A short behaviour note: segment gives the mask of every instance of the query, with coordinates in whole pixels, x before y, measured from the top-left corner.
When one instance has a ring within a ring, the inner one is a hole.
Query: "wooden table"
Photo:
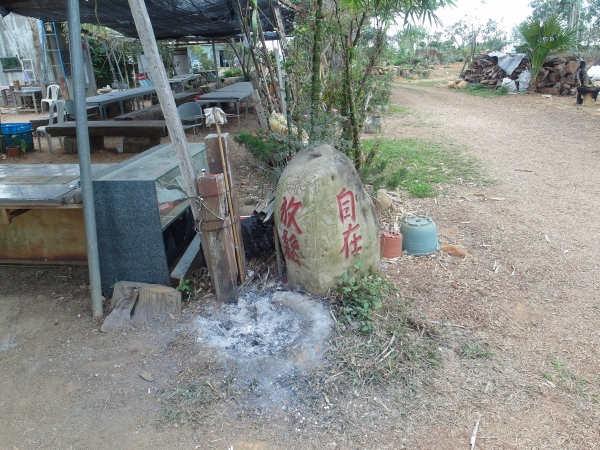
[[[27,263],[49,264],[66,263],[73,264],[87,264],[87,247],[85,239],[82,198],[79,169],[78,164],[1,164],[0,170],[0,263]],[[92,164],[92,175],[108,168],[112,164]]]
[[[21,98],[21,102],[24,97],[31,97],[34,107],[35,113],[38,113],[37,107],[36,96],[39,93],[41,97],[42,87],[31,88],[23,87],[20,91],[14,90],[13,93],[15,97]],[[18,108],[15,103],[15,110],[18,114]]]
[[[88,121],[88,132],[89,136],[119,136],[142,137],[146,136],[157,137],[163,137],[168,135],[166,124],[165,120],[142,120],[120,121],[112,121],[103,120],[99,121]],[[56,124],[50,125],[46,127],[46,131],[52,136],[76,136],[77,122],[63,122]]]
[[[186,75],[179,75],[168,79],[169,83],[172,84],[180,84],[182,94],[185,90],[185,86],[184,83],[188,82],[189,81],[196,81],[199,75],[195,74],[188,74]]]
[[[104,136],[122,136],[125,138],[123,144],[123,151],[126,153],[138,153],[158,145],[161,137],[169,136],[165,120],[146,120],[112,121],[101,120],[101,121],[88,121],[88,134],[90,137],[90,151],[94,151],[104,147]],[[66,153],[78,153],[76,136],[77,126],[77,122],[63,122],[45,127],[46,133],[52,136],[65,136],[64,147]]]
[[[236,109],[238,121],[238,127],[241,131],[239,104],[242,100],[246,100],[246,123],[248,123],[248,101],[253,91],[252,83],[248,82],[240,82],[206,94],[202,94],[196,102],[202,105],[213,103],[225,103],[234,102],[236,105]]]
[[[123,102],[126,100],[130,100],[135,99],[137,104],[138,109],[140,108],[139,99],[144,96],[155,92],[155,87],[140,87],[138,88],[128,89],[120,91],[113,91],[109,93],[94,96],[86,98],[86,104],[99,107],[101,120],[106,120],[106,114],[105,107],[110,104],[116,103],[120,103],[121,114],[124,114],[124,109]]]

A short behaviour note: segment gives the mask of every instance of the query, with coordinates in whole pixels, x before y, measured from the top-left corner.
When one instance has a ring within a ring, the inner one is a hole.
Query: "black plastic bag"
[[[245,253],[245,257],[249,258],[253,256],[267,256],[274,252],[275,248],[274,244],[273,229],[273,225],[266,225],[259,220],[257,216],[251,216],[241,221],[243,240]]]

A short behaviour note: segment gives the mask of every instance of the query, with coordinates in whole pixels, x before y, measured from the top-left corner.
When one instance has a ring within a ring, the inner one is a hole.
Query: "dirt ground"
[[[452,79],[454,68],[439,67],[433,79],[395,82],[390,104],[402,108],[404,112],[385,115],[382,135],[395,138],[420,137],[460,148],[482,161],[484,175],[490,182],[480,186],[469,182],[439,187],[446,192],[434,199],[411,199],[398,192],[398,211],[430,215],[436,221],[441,240],[469,253],[463,258],[440,252],[431,257],[402,257],[399,261],[382,264],[382,270],[428,321],[446,323],[439,345],[442,363],[418,383],[391,384],[377,390],[357,389],[334,398],[293,398],[282,400],[281,408],[261,407],[260,396],[269,397],[269,390],[251,394],[241,392],[235,368],[225,369],[211,380],[202,411],[188,421],[171,417],[169,398],[180,381],[190,385],[217,356],[194,336],[194,319],[208,302],[203,292],[185,306],[184,314],[118,333],[101,333],[91,314],[86,267],[0,267],[0,449],[112,449],[171,448],[194,449],[468,449],[474,425],[479,422],[476,449],[600,449],[600,331],[600,170],[598,107],[575,107],[573,98],[542,98],[536,94],[482,98],[446,89],[444,79]],[[255,204],[269,189],[243,150],[236,146],[236,181],[246,204]],[[76,162],[76,157],[42,152],[31,153],[22,162]],[[489,358],[461,358],[461,347],[467,342],[485,343]],[[92,155],[93,163],[124,157],[111,150]],[[287,382],[289,392],[307,392],[311,381]],[[153,382],[140,378],[142,370],[151,373]],[[266,281],[254,286],[260,290],[272,282]]]

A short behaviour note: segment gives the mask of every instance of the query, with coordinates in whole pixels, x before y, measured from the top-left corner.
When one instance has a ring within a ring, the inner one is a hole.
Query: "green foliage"
[[[86,34],[90,49],[94,76],[98,87],[110,85],[115,81],[120,81],[119,77],[119,68],[126,84],[130,82],[130,77],[133,61],[137,69],[137,56],[143,52],[139,41],[128,38],[107,27],[91,24],[82,24],[82,32]],[[168,76],[174,76],[173,57],[174,46],[172,42],[166,41],[158,41],[157,45]],[[109,56],[115,72],[114,77],[110,67]]]
[[[21,62],[20,61],[18,57],[3,57],[1,58],[0,59],[0,66],[1,64],[3,72],[10,71],[18,71],[22,70]]]
[[[425,319],[414,307],[410,300],[397,291],[381,297],[382,308],[373,317],[374,331],[368,334],[358,333],[350,325],[337,326],[331,337],[327,357],[334,365],[330,372],[336,374],[335,383],[323,383],[322,386],[330,398],[335,397],[340,390],[353,390],[359,387],[399,382],[406,387],[406,391],[409,395],[419,388],[425,380],[429,371],[441,364],[440,345],[440,330]]]
[[[555,357],[552,357],[550,362],[553,370],[544,373],[544,377],[549,380],[558,384],[559,387],[567,392],[576,394],[582,396],[587,396],[590,382],[584,377],[575,373],[567,364],[565,361],[560,360]],[[595,401],[598,401],[598,395],[594,393],[593,397]]]
[[[242,131],[233,138],[238,143],[244,145],[254,158],[262,162],[269,162],[273,163],[277,155],[286,150],[285,147],[277,137],[280,136],[265,130],[259,130],[251,133]]]
[[[185,279],[181,281],[181,283],[175,288],[182,293],[182,296],[184,301],[188,299],[189,299],[192,294],[193,290],[189,279]]]
[[[436,185],[443,183],[452,183],[469,180],[473,181],[482,180],[479,171],[479,162],[474,158],[464,155],[460,150],[436,143],[414,138],[408,138],[399,140],[387,139],[371,139],[363,142],[363,151],[367,155],[366,162],[359,173],[364,183],[373,185],[374,190],[384,187],[390,190],[400,189],[405,190],[415,197],[434,197],[437,193]]]
[[[241,68],[230,68],[226,70],[225,70],[223,74],[224,79],[225,78],[232,77],[239,77],[243,75],[243,72]]]
[[[373,312],[382,308],[381,298],[386,296],[393,287],[384,277],[374,273],[366,273],[361,270],[362,264],[359,262],[354,265],[354,270],[345,272],[339,280],[336,291],[341,305],[341,313],[340,322],[351,324],[355,322],[358,323],[360,332],[364,334],[368,334],[372,332],[374,328],[373,319]]]
[[[474,341],[470,341],[463,344],[460,349],[460,353],[461,357],[471,359],[487,359],[492,358],[494,354],[489,349],[490,345],[486,342]]]
[[[532,84],[535,85],[535,81],[540,70],[545,60],[551,51],[566,50],[572,48],[575,44],[575,30],[566,27],[557,15],[552,15],[545,19],[538,19],[530,18],[521,24],[518,27],[527,45],[530,59]]]
[[[214,60],[204,51],[203,47],[199,45],[194,45],[196,46],[192,46],[192,53],[197,57],[200,62],[201,66],[203,70],[214,70],[215,68]]]
[[[463,91],[468,94],[486,98],[490,98],[499,96],[503,95],[507,95],[507,91],[506,87],[502,86],[497,86],[496,89],[487,88],[481,84],[477,83],[478,84],[470,84]]]

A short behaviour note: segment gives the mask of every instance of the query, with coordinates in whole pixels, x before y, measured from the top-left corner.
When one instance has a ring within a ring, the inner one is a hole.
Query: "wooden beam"
[[[232,225],[226,206],[226,198],[224,174],[210,175],[198,177],[199,189],[202,193],[202,212],[204,219],[201,223],[201,233],[200,237],[203,250],[215,294],[217,300],[224,302],[237,302],[237,273]]]
[[[12,211],[6,208],[2,208],[0,211],[3,219],[3,223],[7,225],[11,224],[12,220],[12,219],[29,211],[31,210],[29,209],[18,209],[12,210]]]
[[[179,165],[184,184],[184,189],[190,201],[190,207],[196,223],[200,223],[201,217],[200,205],[197,200],[199,196],[197,181],[197,174],[192,157],[187,146],[187,140],[172,93],[165,68],[159,53],[152,26],[144,0],[128,0],[132,14],[144,52],[149,63],[149,68],[163,113],[171,140]]]

